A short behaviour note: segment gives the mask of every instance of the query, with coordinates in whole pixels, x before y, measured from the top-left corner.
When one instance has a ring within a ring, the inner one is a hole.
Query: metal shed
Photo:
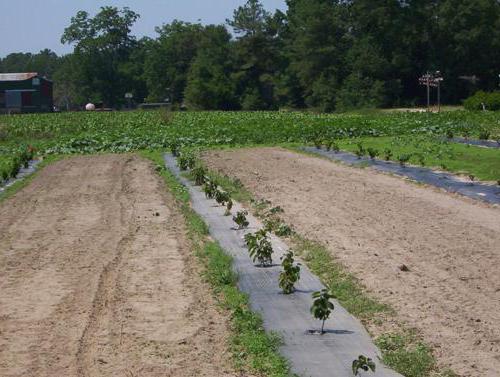
[[[51,112],[53,109],[53,85],[52,81],[38,75],[38,73],[0,73],[0,113],[22,113],[45,112]]]

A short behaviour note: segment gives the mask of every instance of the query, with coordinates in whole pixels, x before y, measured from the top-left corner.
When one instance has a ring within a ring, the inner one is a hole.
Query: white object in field
[[[94,111],[95,109],[95,105],[91,103],[88,103],[85,107],[86,110],[89,111]]]

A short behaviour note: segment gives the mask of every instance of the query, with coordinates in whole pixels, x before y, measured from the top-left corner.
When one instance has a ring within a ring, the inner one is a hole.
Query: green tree
[[[101,7],[101,9],[93,18],[85,11],[79,11],[65,30],[61,38],[61,42],[67,44],[74,44],[74,58],[78,63],[73,66],[78,70],[74,72],[76,83],[85,97],[93,101],[101,101],[110,106],[118,106],[124,102],[123,98],[128,86],[128,77],[121,72],[122,65],[128,61],[132,51],[137,45],[135,37],[131,36],[131,28],[140,16],[128,8],[119,9],[115,7]]]
[[[185,92],[185,100],[189,107],[201,110],[227,110],[237,108],[237,102],[234,93],[233,84],[230,77],[232,66],[231,59],[230,42],[231,36],[223,25],[219,26],[210,25],[204,28],[203,37],[198,50],[197,55],[190,67],[187,86]]]
[[[183,101],[190,68],[193,61],[197,55],[198,48],[203,36],[204,27],[200,24],[193,24],[175,20],[171,23],[155,29],[159,35],[158,39],[150,46],[145,62],[144,75],[149,93],[149,100],[158,101],[162,101],[168,98],[172,103],[181,104]]]
[[[280,41],[278,37],[281,24],[283,20],[282,13],[278,12],[274,15],[266,11],[259,0],[248,0],[244,5],[237,8],[234,12],[233,19],[227,21],[228,25],[232,27],[237,36],[237,40],[234,45],[236,68],[232,76],[236,86],[236,93],[240,99],[241,108],[247,110],[271,109],[275,107],[275,84],[274,77],[280,67],[279,52]]]

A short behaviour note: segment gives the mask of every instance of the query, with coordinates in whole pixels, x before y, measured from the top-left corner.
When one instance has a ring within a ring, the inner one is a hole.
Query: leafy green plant
[[[386,148],[384,151],[384,159],[387,161],[391,160],[391,159],[393,155],[393,153],[391,149]]]
[[[218,186],[216,182],[210,179],[205,179],[205,182],[203,186],[203,190],[207,199],[214,199],[217,191],[218,190]]]
[[[249,223],[246,217],[248,214],[248,212],[244,210],[242,211],[238,211],[236,215],[234,216],[233,217],[233,221],[238,225],[238,229],[244,229],[248,227]]]
[[[174,157],[178,157],[180,153],[180,145],[177,143],[172,143],[170,146],[170,148],[171,152]]]
[[[233,201],[230,199],[229,199],[226,204],[226,210],[224,214],[226,216],[232,215],[231,214],[231,210],[233,206]]]
[[[178,159],[179,168],[182,170],[185,170],[194,168],[196,163],[196,159],[194,155],[190,153],[181,153]]]
[[[454,135],[454,133],[452,129],[450,128],[449,127],[446,131],[446,137],[449,139],[453,139]]]
[[[294,256],[293,251],[289,250],[282,258],[281,257],[283,270],[280,274],[279,279],[279,286],[283,291],[284,294],[292,294],[295,290],[295,283],[297,283],[300,278],[300,264],[294,264]]]
[[[340,147],[338,143],[337,142],[333,142],[331,146],[331,149],[335,152],[333,153],[338,153],[340,151]]]
[[[375,372],[376,368],[376,366],[372,359],[367,357],[363,355],[361,355],[356,359],[354,360],[352,364],[352,369],[354,376],[358,376],[360,370],[367,372],[371,370],[373,372]]]
[[[378,157],[379,153],[378,150],[377,150],[373,148],[369,147],[367,150],[367,152],[370,158],[373,160],[377,157]]]
[[[312,296],[314,300],[310,310],[313,317],[317,319],[322,321],[322,324],[320,333],[324,335],[324,327],[325,321],[329,318],[331,314],[334,309],[334,304],[329,300],[335,297],[326,289],[321,290],[313,293]]]
[[[249,234],[245,235],[245,241],[249,250],[249,254],[253,261],[254,262],[258,261],[259,264],[263,267],[272,265],[272,255],[274,251],[272,247],[271,243],[267,236],[267,231],[264,229],[262,229],[253,234]]]
[[[402,154],[398,156],[398,160],[401,166],[404,167],[405,167],[407,163],[408,163],[411,158],[411,154]]]
[[[485,129],[481,129],[479,133],[479,139],[482,140],[489,140],[490,136],[491,136],[491,132],[489,130]]]
[[[318,150],[322,148],[322,140],[318,138],[319,139],[315,139],[314,142],[314,144],[316,148],[317,150],[318,148]]]
[[[217,189],[215,193],[215,199],[219,205],[225,206],[231,199],[230,196],[228,192]]]
[[[360,159],[364,156],[365,156],[367,152],[366,151],[361,143],[357,143],[357,151],[356,149],[355,153],[359,160]]]
[[[195,181],[195,185],[200,186],[201,186],[205,183],[206,179],[207,170],[201,165],[196,165],[192,171],[193,176]]]

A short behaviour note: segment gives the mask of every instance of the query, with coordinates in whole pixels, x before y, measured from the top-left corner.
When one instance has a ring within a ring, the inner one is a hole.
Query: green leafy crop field
[[[0,166],[5,167],[13,157],[32,145],[39,154],[56,154],[116,152],[189,146],[194,147],[228,146],[263,144],[295,143],[299,144],[310,143],[318,139],[338,139],[347,140],[355,138],[396,137],[413,139],[417,136],[440,137],[447,135],[477,137],[486,130],[493,138],[500,138],[500,113],[455,111],[438,114],[376,112],[365,114],[318,114],[294,112],[190,112],[170,113],[162,111],[134,111],[130,112],[84,112],[6,116],[0,117]]]

